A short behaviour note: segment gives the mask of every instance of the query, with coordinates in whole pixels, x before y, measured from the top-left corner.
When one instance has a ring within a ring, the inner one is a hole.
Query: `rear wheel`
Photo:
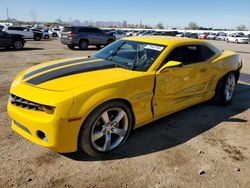
[[[53,37],[57,37],[58,36],[57,33],[53,33],[52,36]]]
[[[68,48],[73,50],[75,47],[74,45],[70,44],[66,45],[68,46]]]
[[[24,46],[22,42],[20,41],[15,41],[14,43],[14,47],[16,50],[20,50],[23,49],[23,45]]]
[[[44,38],[45,39],[49,39],[49,35],[45,35]]]
[[[107,41],[107,45],[108,45],[115,41],[114,39],[110,39]]]
[[[79,48],[83,50],[86,50],[88,47],[88,41],[85,40],[81,40],[79,44]]]
[[[217,103],[222,105],[226,105],[230,103],[233,97],[236,84],[236,78],[234,73],[229,73],[220,80],[217,85],[215,94],[214,98]]]
[[[35,35],[34,38],[35,41],[39,41],[43,38],[39,35]]]
[[[86,120],[80,132],[79,141],[79,146],[88,154],[92,156],[102,156],[116,149],[123,143],[127,140],[132,128],[132,115],[130,110],[127,105],[121,102],[117,101],[113,101],[104,104],[99,107],[92,112]]]

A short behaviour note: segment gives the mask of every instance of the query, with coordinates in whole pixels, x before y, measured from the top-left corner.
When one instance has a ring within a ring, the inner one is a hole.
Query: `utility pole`
[[[37,21],[37,10],[31,10],[31,14],[32,22],[36,23]]]
[[[6,9],[7,19],[8,24],[9,22],[9,15],[8,6]]]

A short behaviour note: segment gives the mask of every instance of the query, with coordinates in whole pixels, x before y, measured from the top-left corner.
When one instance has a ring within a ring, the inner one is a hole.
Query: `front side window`
[[[141,42],[131,41],[120,40],[113,43],[97,53],[92,57],[105,59],[107,60],[115,63],[121,66],[122,67],[132,70],[143,71],[147,71],[149,68],[164,49],[166,47],[161,45]]]
[[[181,62],[185,65],[193,64],[196,63],[203,62],[215,55],[215,51],[214,53],[211,49],[204,45],[188,45],[184,46],[178,47],[172,50],[165,60],[164,63],[166,63],[170,61],[177,61]]]

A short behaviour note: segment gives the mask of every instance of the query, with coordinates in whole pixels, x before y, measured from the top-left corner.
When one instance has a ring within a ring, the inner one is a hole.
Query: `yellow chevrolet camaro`
[[[221,104],[228,104],[232,100],[235,86],[238,80],[242,63],[239,55],[231,51],[222,51],[209,43],[193,39],[166,37],[147,37],[132,37],[116,41],[101,50],[91,57],[57,60],[44,63],[34,66],[18,74],[12,84],[8,104],[8,113],[12,120],[12,129],[30,141],[58,152],[72,152],[77,150],[78,146],[90,155],[95,156],[103,155],[114,150],[126,141],[132,129],[139,127],[167,115],[204,101],[212,99]]]

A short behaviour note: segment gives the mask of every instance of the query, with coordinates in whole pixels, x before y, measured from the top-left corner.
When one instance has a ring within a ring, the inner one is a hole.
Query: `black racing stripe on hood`
[[[40,73],[44,71],[48,71],[47,70],[55,68],[60,67],[67,65],[78,63],[84,62],[92,59],[85,58],[83,59],[79,59],[67,61],[54,64],[47,66],[44,67],[33,71],[28,73],[23,76],[23,80],[24,79],[28,78],[36,74]]]
[[[104,60],[101,61],[89,63],[86,63],[63,68],[48,72],[33,78],[27,81],[27,83],[37,85],[51,80],[63,77],[80,73],[86,72],[99,70],[108,69],[116,67],[116,65],[108,61]]]

